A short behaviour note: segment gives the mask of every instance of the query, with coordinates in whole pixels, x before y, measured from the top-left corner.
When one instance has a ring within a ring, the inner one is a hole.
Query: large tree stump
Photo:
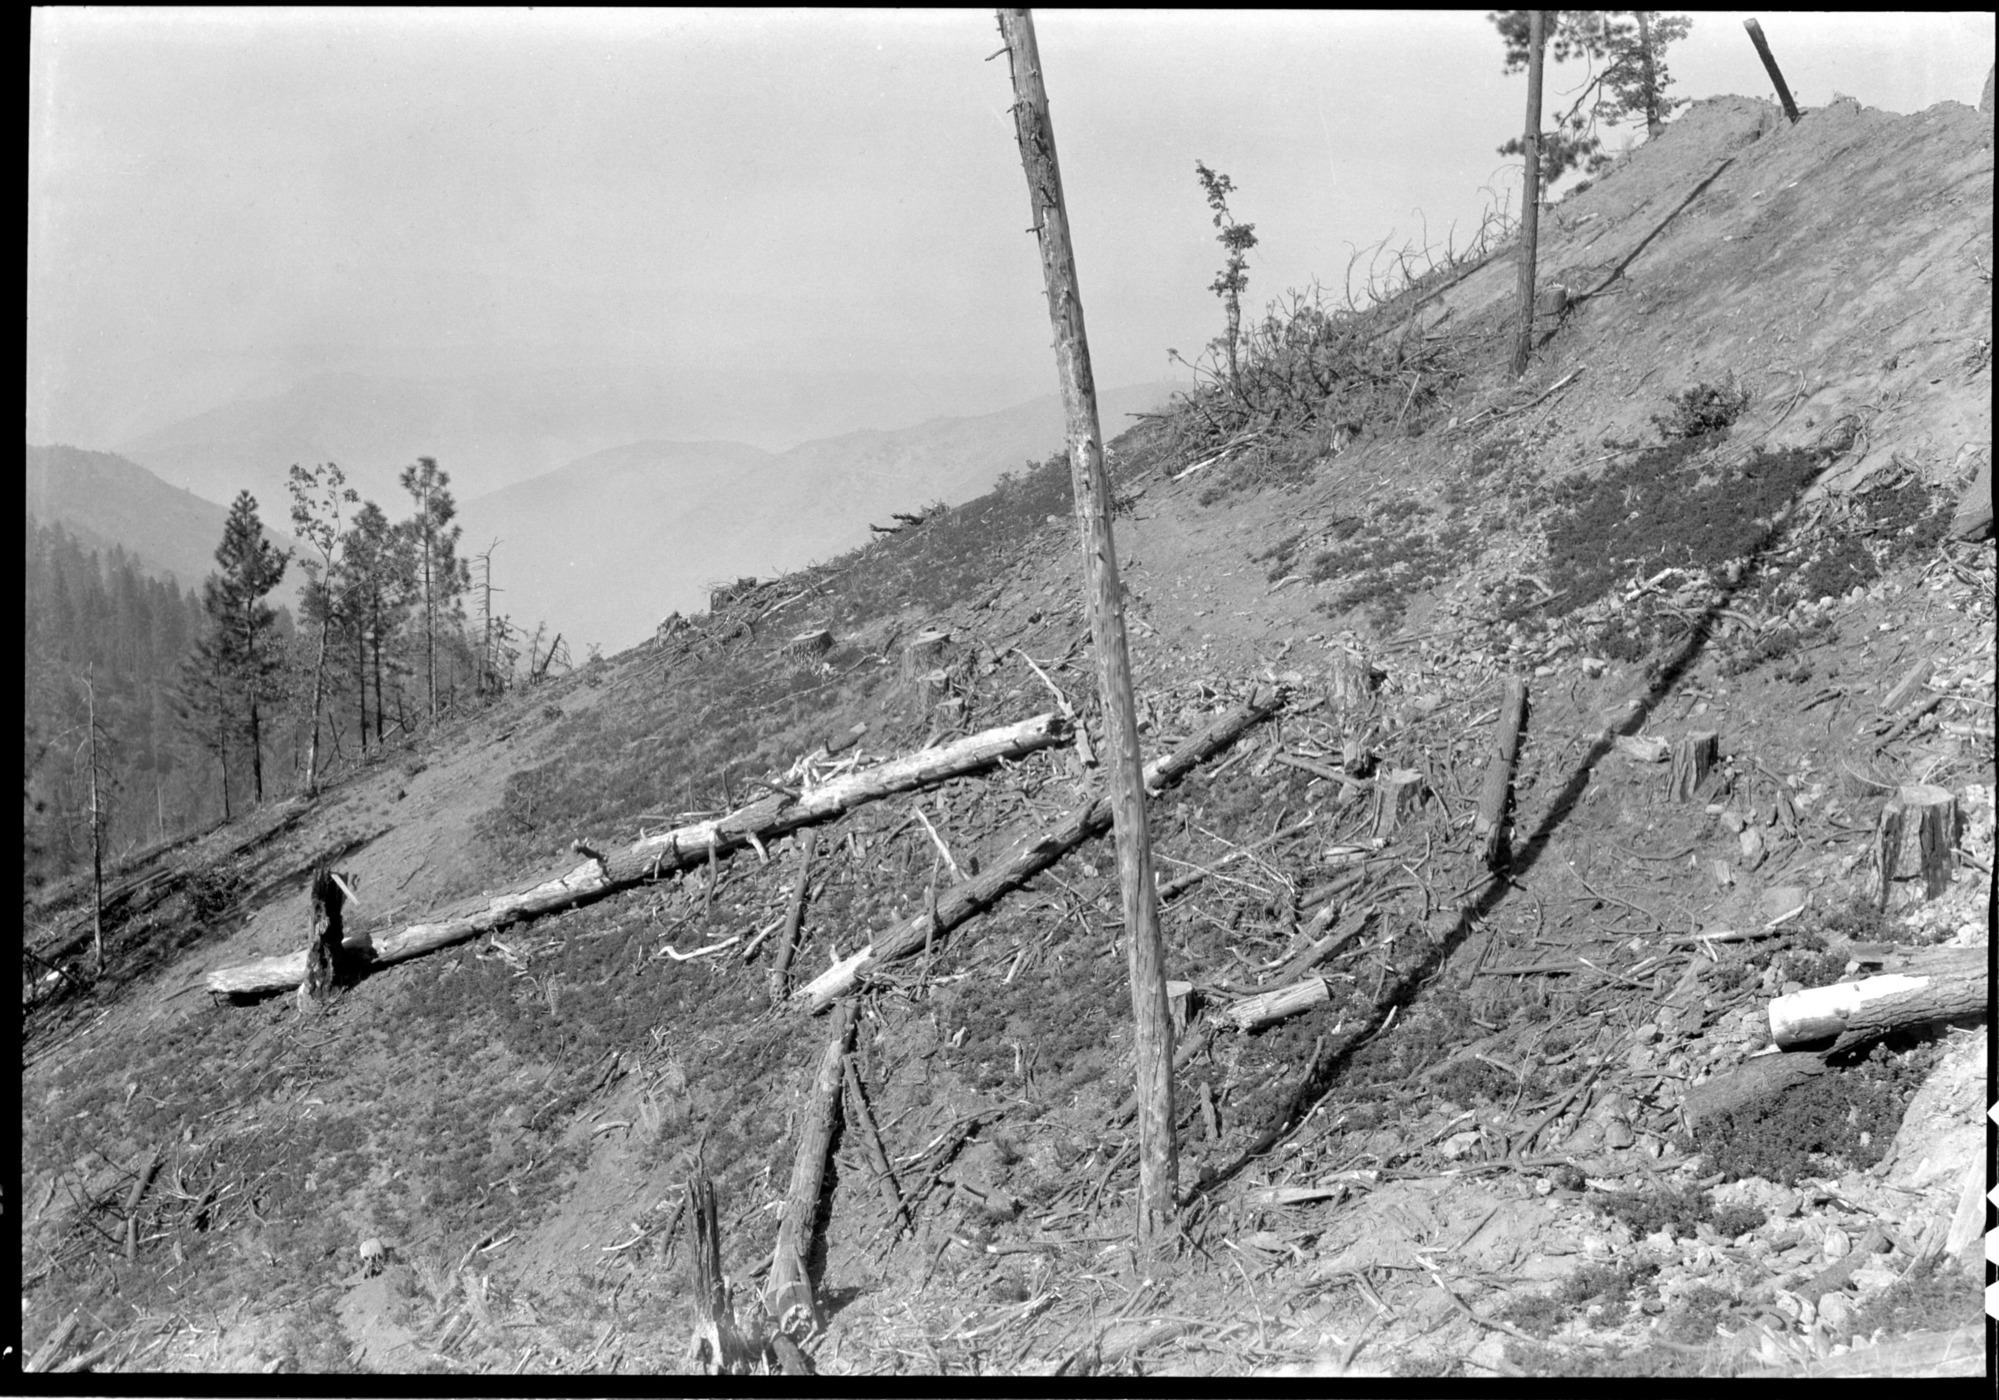
[[[1718,735],[1712,731],[1695,731],[1682,736],[1673,749],[1667,790],[1668,800],[1682,803],[1696,800],[1718,760]]]
[[[1949,790],[1928,784],[1905,784],[1883,807],[1875,834],[1874,855],[1877,908],[1886,910],[1899,878],[1921,878],[1921,899],[1935,898],[1949,886],[1953,871],[1952,849],[1956,838],[1957,811],[1955,797]]]
[[[1423,774],[1414,769],[1391,769],[1379,774],[1375,780],[1372,836],[1386,839],[1401,825],[1414,816],[1426,796],[1427,786]]]
[[[311,927],[306,953],[306,969],[299,993],[301,1007],[308,1001],[322,1007],[350,968],[350,960],[344,948],[344,906],[350,901],[352,890],[351,880],[324,868],[315,871],[309,888]]]

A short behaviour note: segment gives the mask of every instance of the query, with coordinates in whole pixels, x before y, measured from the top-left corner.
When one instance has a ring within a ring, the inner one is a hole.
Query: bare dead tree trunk
[[[96,741],[97,731],[94,713],[94,667],[86,670],[88,764],[90,772],[90,813],[93,872],[93,934],[96,971],[101,978],[105,967],[102,919],[103,894],[102,859],[102,821]]]
[[[1535,10],[1530,11],[1530,36],[1528,62],[1528,92],[1525,131],[1525,165],[1520,243],[1519,306],[1519,330],[1511,367],[1515,379],[1525,372],[1532,348],[1540,186],[1540,166],[1543,69],[1546,12]]]
[[[1024,9],[998,11],[999,25],[1010,54],[1017,136],[1029,190],[1055,340],[1089,594],[1089,611],[1106,730],[1115,839],[1119,860],[1137,1062],[1140,1182],[1137,1230],[1141,1252],[1151,1252],[1167,1239],[1176,1216],[1176,1157],[1171,1075],[1172,1043],[1135,712],[1114,535],[1086,332],[1049,108],[1031,15]]]
[[[1757,20],[1752,18],[1744,21],[1744,26],[1758,55],[1772,82],[1788,121],[1794,125],[1801,117],[1791,93]]]

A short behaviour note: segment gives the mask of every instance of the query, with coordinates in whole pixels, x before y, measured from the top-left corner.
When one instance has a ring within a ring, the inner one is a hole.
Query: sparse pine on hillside
[[[1579,168],[1587,175],[1595,175],[1613,159],[1603,149],[1597,126],[1643,120],[1649,135],[1688,100],[1665,95],[1672,81],[1665,59],[1666,47],[1685,38],[1692,27],[1688,16],[1646,12],[1550,11],[1550,34],[1544,45],[1555,63],[1581,59],[1592,66],[1592,75],[1567,109],[1542,136],[1540,157],[1543,193],[1564,175]],[[1527,67],[1531,11],[1498,11],[1488,15],[1505,44],[1504,71],[1511,74]],[[1524,139],[1516,137],[1498,148],[1501,155],[1524,155]]]
[[[384,739],[385,681],[399,685],[401,673],[395,658],[395,643],[414,589],[415,563],[408,536],[396,528],[376,502],[363,502],[342,542],[343,614],[352,620],[352,630],[345,640],[351,647],[362,751],[366,752],[370,712],[368,695],[372,687],[375,743],[379,746]]]
[[[261,804],[264,794],[263,754],[266,718],[282,699],[282,640],[277,626],[278,614],[265,600],[282,580],[289,557],[265,540],[254,496],[243,490],[234,500],[216,556],[220,571],[204,581],[202,600],[210,621],[210,632],[199,654],[228,688],[235,719],[249,750],[254,800]]]
[[[449,489],[450,476],[433,458],[423,457],[403,471],[399,481],[416,504],[416,514],[403,526],[414,553],[424,640],[427,713],[434,721],[439,712],[438,660],[441,624],[462,622],[462,595],[470,586],[468,563],[457,556],[456,547],[463,528],[451,523],[456,514],[455,500]]]
[[[308,791],[316,791],[320,769],[321,720],[329,649],[336,626],[347,624],[341,606],[346,596],[339,545],[343,536],[346,508],[359,502],[358,493],[346,485],[346,477],[337,464],[331,462],[311,468],[292,465],[287,483],[292,499],[291,519],[294,535],[308,551],[299,561],[308,578],[300,599],[306,622],[316,631],[309,709],[310,738],[306,762],[305,785]]]

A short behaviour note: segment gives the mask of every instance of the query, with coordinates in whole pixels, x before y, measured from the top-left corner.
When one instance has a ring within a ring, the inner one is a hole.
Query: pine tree
[[[221,571],[205,580],[201,597],[211,625],[210,644],[202,653],[232,697],[234,712],[250,752],[253,799],[260,804],[264,797],[263,768],[264,719],[268,711],[283,695],[278,683],[283,661],[275,611],[264,600],[282,579],[290,555],[265,540],[256,502],[248,491],[241,491],[233,502],[215,558]]]
[[[1644,119],[1649,137],[1685,100],[1664,96],[1672,80],[1665,61],[1666,47],[1685,38],[1692,27],[1688,16],[1646,12],[1547,11],[1547,56],[1557,63],[1579,58],[1600,65],[1574,102],[1541,137],[1541,183],[1544,191],[1567,172],[1579,167],[1592,176],[1610,163],[1612,157],[1603,151],[1597,125]],[[1489,15],[1505,46],[1504,71],[1510,74],[1526,68],[1531,11],[1498,11]],[[1516,137],[1498,149],[1503,156],[1524,154],[1524,139]]]
[[[454,498],[448,488],[450,477],[433,458],[423,457],[402,471],[400,482],[416,503],[416,514],[400,527],[412,546],[424,629],[427,710],[433,723],[438,715],[437,654],[440,619],[455,614],[460,596],[469,586],[469,566],[455,554],[462,527],[450,524],[456,514]]]
[[[311,556],[300,559],[308,580],[300,598],[307,624],[318,629],[310,689],[310,738],[304,783],[309,794],[318,791],[321,721],[329,646],[345,595],[338,554],[345,508],[359,501],[358,493],[346,485],[343,471],[331,462],[310,469],[294,464],[289,471],[288,488],[292,497],[291,518],[295,537],[311,550]]]
[[[375,502],[363,502],[343,540],[342,554],[345,612],[350,619],[362,745],[366,749],[369,713],[367,704],[371,660],[374,698],[374,734],[378,747],[384,736],[384,655],[398,629],[412,589],[413,566],[407,539]]]

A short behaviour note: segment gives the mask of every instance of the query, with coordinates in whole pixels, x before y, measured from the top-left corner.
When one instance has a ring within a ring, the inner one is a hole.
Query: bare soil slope
[[[826,1323],[802,1341],[821,1373],[1969,1374],[1976,1371],[1985,1017],[1904,1027],[1774,1097],[1704,1108],[1767,1044],[1774,996],[1885,970],[1984,969],[1993,846],[1993,544],[1947,537],[1959,493],[1990,460],[1992,120],[1955,103],[1903,118],[1840,103],[1790,126],[1756,102],[1706,101],[1545,222],[1541,267],[1568,292],[1522,382],[1506,376],[1513,263],[1442,269],[1359,324],[1412,356],[1383,408],[1332,399],[1307,429],[1204,436],[1192,412],[1127,433],[1112,452],[1145,742],[1161,755],[1252,696],[1271,713],[1154,803],[1169,966],[1188,987],[1178,1093],[1184,1244],[1148,1269],[1131,1254],[1130,1041],[1113,854],[1101,836],[860,984],[855,1076],[806,1260]],[[108,1368],[624,1372],[687,1370],[693,1276],[684,1188],[706,1169],[737,1309],[753,1318],[831,1022],[765,990],[802,858],[794,836],[359,977],[321,1014],[284,995],[218,1005],[204,976],[304,946],[307,876],[323,862],[361,877],[354,928],[377,939],[523,889],[652,833],[1057,705],[1096,725],[1065,468],[1058,462],[848,557],[773,583],[647,645],[449,723],[395,759],[118,873],[105,976],[37,991],[23,1015],[23,1332],[37,1361]],[[1100,790],[1085,743],[863,806],[815,830],[794,988],[1023,853]],[[1956,804],[1943,879],[1872,882],[1878,816],[1904,783],[1940,787]],[[1505,679],[1530,694],[1502,868],[1488,871],[1474,823]],[[27,912],[32,949],[75,967],[89,906],[74,885]],[[1258,993],[1304,986],[1291,1014],[1242,1030]],[[1714,762],[1677,791],[1672,759],[1712,733]]]

